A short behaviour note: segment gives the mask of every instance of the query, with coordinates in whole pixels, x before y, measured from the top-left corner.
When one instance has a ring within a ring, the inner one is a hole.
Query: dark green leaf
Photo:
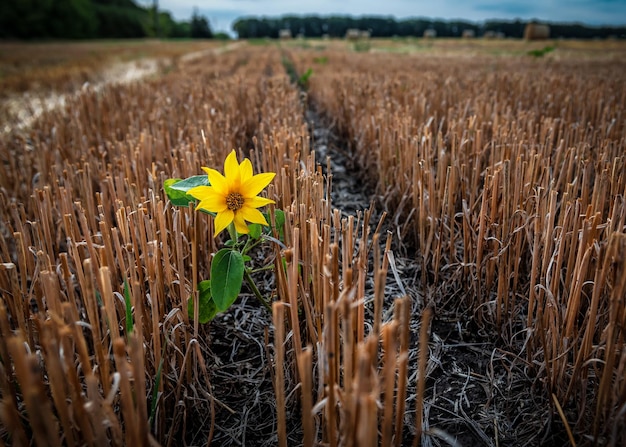
[[[217,313],[217,309],[211,295],[211,280],[205,280],[198,283],[199,310],[198,321],[203,324],[213,319]],[[192,320],[194,316],[194,304],[193,299],[188,299],[188,315]]]
[[[313,73],[313,72],[312,68],[308,68],[308,70],[303,74],[299,77],[298,82],[299,85],[304,88],[308,87],[308,82],[310,77]]]
[[[214,257],[211,266],[211,282],[212,296],[218,311],[221,312],[227,310],[236,299],[240,292],[243,280],[244,266],[244,261],[240,252],[226,248],[218,251]]]
[[[259,224],[253,223],[248,225],[249,231],[249,237],[253,239],[254,240],[258,240],[261,235],[262,230],[262,226]]]
[[[283,229],[285,224],[285,215],[283,210],[277,209],[274,211],[275,217],[275,221],[277,229]]]
[[[131,296],[128,281],[124,279],[124,296],[126,315],[126,328],[127,336],[131,334],[134,328],[134,323],[132,313]]]
[[[207,175],[196,175],[183,180],[179,179],[167,179],[164,183],[164,189],[169,199],[173,205],[180,206],[187,206],[191,202],[195,202],[195,199],[187,193],[190,189],[199,186],[210,186]]]
[[[276,228],[279,234],[279,238],[283,243],[285,239],[284,237],[285,217],[284,211],[280,210],[281,209],[276,209],[274,212],[274,216]]]
[[[98,304],[99,308],[100,307],[104,306],[101,295],[97,289],[95,292],[95,294],[96,300]]]

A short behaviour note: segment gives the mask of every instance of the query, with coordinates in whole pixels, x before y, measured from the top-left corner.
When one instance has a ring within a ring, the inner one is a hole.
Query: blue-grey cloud
[[[311,14],[326,15],[336,14],[393,16],[398,19],[417,16],[447,19],[464,19],[478,22],[490,19],[536,19],[555,22],[578,22],[596,25],[606,24],[613,25],[626,25],[626,0],[469,0],[387,0],[383,2],[372,0],[300,0],[296,2],[289,0],[159,0],[160,8],[171,11],[178,20],[190,19],[194,6],[210,20],[213,27],[217,30],[231,31],[232,21],[241,16],[277,16],[289,14],[307,15]]]
[[[496,2],[492,3],[486,3],[476,4],[473,8],[477,11],[485,14],[491,17],[496,17],[499,15],[508,17],[512,16],[527,16],[537,12],[537,8],[533,5],[527,2]]]

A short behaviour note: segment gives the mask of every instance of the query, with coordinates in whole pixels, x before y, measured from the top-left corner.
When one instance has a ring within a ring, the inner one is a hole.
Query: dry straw
[[[471,314],[482,328],[486,325],[497,331],[512,354],[526,356],[527,367],[545,383],[545,392],[566,408],[567,423],[581,444],[610,440],[616,445],[626,440],[622,373],[624,366],[623,257],[617,254],[624,237],[626,178],[623,63],[610,61],[583,62],[568,58],[557,64],[538,64],[522,58],[477,56],[472,59],[419,55],[401,60],[394,55],[382,53],[367,55],[328,51],[328,63],[315,65],[317,75],[310,78],[309,98],[347,137],[353,159],[371,176],[377,178],[377,193],[381,195],[404,243],[416,248],[416,260],[422,263],[420,281],[441,290],[462,289],[461,301],[454,302],[435,297],[437,304]],[[311,54],[292,53],[300,70],[315,63]]]
[[[271,325],[264,348],[273,363],[258,370],[273,378],[272,415],[266,414],[265,445],[348,446],[430,444],[451,437],[430,423],[429,379],[436,363],[434,327],[446,318],[499,340],[486,371],[467,373],[468,378],[493,378],[485,387],[497,388],[493,358],[507,358],[515,368],[537,378],[536,392],[555,405],[552,415],[578,444],[624,444],[626,396],[624,338],[626,185],[624,68],[622,62],[564,59],[559,65],[510,57],[453,58],[325,51],[326,64],[314,63],[319,53],[242,45],[238,50],[179,61],[170,73],[140,83],[85,91],[24,129],[0,137],[0,344],[1,442],[17,445],[132,445],[232,443],[246,441],[246,427],[236,442],[224,425],[239,412],[229,406],[227,390],[247,386],[250,377],[238,376],[229,384],[219,372],[230,367],[212,349],[224,349],[224,333],[235,339],[249,314],[237,311],[203,327],[187,311],[188,299],[197,297],[197,282],[208,274],[211,256],[222,242],[213,238],[212,220],[189,209],[171,207],[161,192],[164,178],[198,175],[200,166],[219,166],[232,147],[250,157],[256,169],[278,173],[268,194],[286,214],[283,246],[274,243],[259,259],[260,264],[274,263],[274,274],[263,290],[275,299],[273,316],[256,325]],[[314,153],[305,114],[306,100],[314,104],[348,143],[351,162],[376,183],[375,193],[388,214],[379,219],[372,209],[347,217],[331,204],[332,170],[326,178]],[[389,292],[388,274],[402,254],[418,264],[408,295]],[[285,75],[282,58],[290,57],[299,71],[315,68],[305,97]],[[478,439],[497,445],[506,433],[495,421],[491,438],[475,423]]]

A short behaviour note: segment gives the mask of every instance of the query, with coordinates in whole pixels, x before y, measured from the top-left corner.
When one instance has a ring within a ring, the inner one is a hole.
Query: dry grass
[[[277,53],[254,57],[246,52],[211,56],[190,62],[185,72],[177,72],[156,80],[86,92],[69,100],[64,109],[45,114],[30,130],[16,133],[2,141],[2,203],[2,299],[8,309],[3,318],[2,359],[12,359],[5,369],[2,397],[14,403],[5,413],[18,422],[27,398],[24,392],[34,383],[32,402],[47,401],[48,392],[56,396],[53,404],[40,410],[47,428],[67,401],[71,403],[63,430],[54,430],[54,438],[90,443],[110,438],[117,444],[146,437],[148,430],[161,442],[185,436],[185,425],[194,415],[215,414],[208,373],[200,352],[208,347],[208,329],[189,321],[186,304],[200,275],[206,276],[214,246],[208,219],[202,219],[190,210],[175,210],[163,200],[161,186],[164,178],[194,176],[202,165],[217,165],[232,147],[249,147],[260,125],[281,131],[262,97],[273,92],[277,101],[288,100],[290,86],[284,74],[268,80],[262,72],[267,66],[282,71]],[[3,423],[5,440],[40,432],[34,406],[26,404],[30,425]],[[255,155],[256,164],[267,164],[275,171],[282,169],[287,154],[266,150],[266,156]],[[36,362],[40,368],[24,378],[9,365]],[[291,106],[284,104],[285,113],[297,120],[298,94],[292,89]],[[47,374],[56,356],[66,363],[62,375]],[[129,299],[133,310],[134,330],[130,334],[124,300]],[[149,428],[146,408],[156,408]],[[72,125],[61,124],[70,116]],[[288,118],[284,126],[295,127]],[[131,393],[143,399],[130,399]]]
[[[539,443],[555,427],[579,445],[620,445],[626,441],[626,384],[624,380],[626,172],[625,64],[588,55],[561,61],[481,55],[471,58],[350,53],[336,45],[326,52],[244,45],[234,50],[183,59],[168,73],[140,82],[85,90],[69,97],[63,107],[45,113],[30,126],[0,136],[0,294],[0,440],[6,444],[69,445],[328,445],[333,446],[430,445]],[[207,216],[171,206],[162,195],[163,179],[199,174],[201,166],[219,166],[232,147],[251,158],[256,169],[278,173],[268,193],[287,214],[283,246],[274,244],[254,255],[254,262],[274,271],[255,274],[263,292],[274,299],[272,316],[254,303],[246,289],[232,310],[204,326],[189,318],[186,302],[197,295],[196,282],[208,277],[211,255],[220,246]],[[373,195],[388,215],[364,208],[354,214],[333,209],[334,186],[351,184],[341,175],[373,179]],[[341,155],[320,146],[323,121],[311,120],[307,102],[314,104],[336,133],[334,145],[349,144],[343,155],[361,176],[336,164]],[[290,82],[281,62],[290,57],[300,74],[314,67],[306,95]],[[316,152],[329,154],[334,160],[316,160]],[[550,421],[524,421],[530,413]],[[473,437],[463,438],[464,425]]]
[[[102,42],[28,44],[16,42],[0,44],[0,132],[5,133],[30,126],[45,111],[63,107],[69,96],[81,94],[77,87],[99,89],[105,85],[133,82],[149,76],[157,76],[175,69],[209,53],[219,53],[237,45],[233,43],[225,45],[214,42],[186,42],[147,40],[122,43],[116,41]]]
[[[315,65],[317,74],[310,79],[310,98],[350,141],[355,162],[377,180],[377,192],[394,218],[399,239],[414,247],[421,264],[421,284],[463,289],[460,303],[481,327],[496,328],[509,350],[527,358],[527,368],[543,381],[547,393],[571,411],[567,424],[586,442],[593,439],[620,444],[624,438],[625,385],[621,372],[624,367],[624,260],[620,254],[625,243],[626,139],[624,63],[620,62],[566,60],[558,64],[518,58],[456,58],[428,56],[400,60],[392,55],[327,53],[328,63],[316,66],[312,54],[294,54],[299,69]],[[445,296],[432,298],[437,305],[450,306]]]
[[[42,90],[73,91],[77,84],[99,80],[104,72],[113,64],[146,58],[177,59],[185,54],[219,47],[222,43],[210,41],[175,41],[141,40],[127,42],[111,40],[111,41],[79,42],[67,42],[30,44],[18,42],[0,42],[0,90],[3,96],[10,93]]]

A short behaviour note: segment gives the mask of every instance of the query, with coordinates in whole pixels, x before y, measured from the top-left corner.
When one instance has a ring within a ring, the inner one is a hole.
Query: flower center
[[[229,210],[236,211],[242,208],[244,204],[244,198],[240,193],[236,192],[231,192],[233,193],[229,193],[226,197],[226,204]]]

